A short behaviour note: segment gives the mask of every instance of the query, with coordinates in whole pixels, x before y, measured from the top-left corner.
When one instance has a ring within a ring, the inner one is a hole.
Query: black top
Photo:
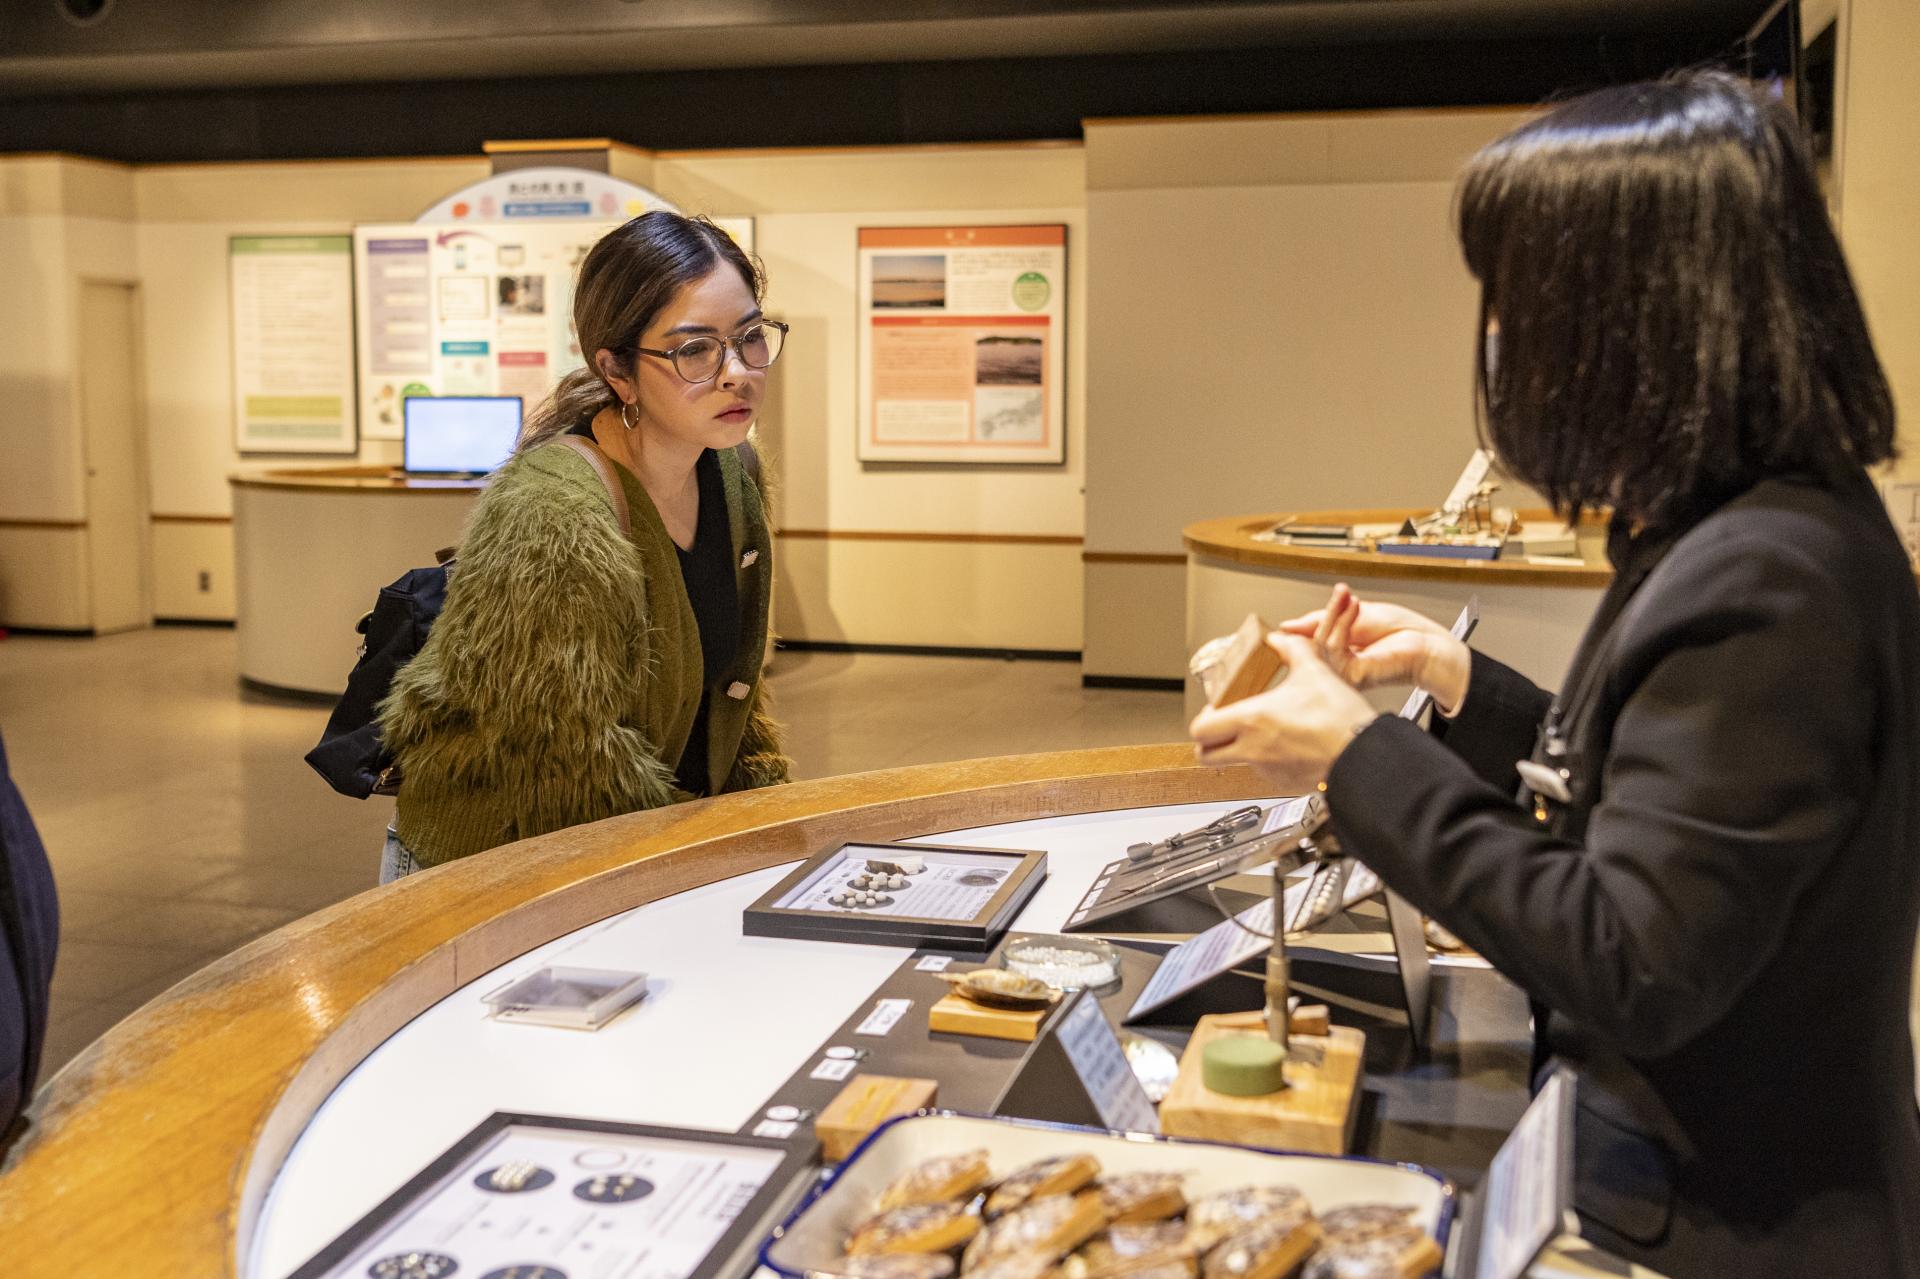
[[[702,656],[703,693],[685,749],[675,768],[675,786],[691,795],[704,796],[710,792],[708,714],[715,686],[733,667],[742,637],[737,585],[733,568],[731,524],[728,515],[725,489],[717,453],[710,449],[703,451],[694,468],[700,499],[694,541],[690,549],[675,548],[687,596],[696,620]],[[570,433],[593,439],[589,420],[575,426]]]
[[[1478,653],[1460,716],[1433,738],[1390,716],[1366,728],[1338,758],[1326,782],[1334,827],[1348,850],[1483,955],[1543,1007],[1544,1050],[1578,1071],[1574,1198],[1588,1237],[1677,1279],[1706,1275],[1920,1275],[1920,1120],[1908,1023],[1913,942],[1920,915],[1920,591],[1878,496],[1863,474],[1831,485],[1770,479],[1678,534],[1613,539],[1617,573],[1557,699]],[[1514,799],[1522,757],[1563,772],[1569,801]]]

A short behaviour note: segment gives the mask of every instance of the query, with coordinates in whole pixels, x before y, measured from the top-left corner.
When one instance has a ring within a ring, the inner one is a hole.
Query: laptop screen
[[[504,462],[512,451],[521,429],[522,403],[520,397],[447,397],[411,396],[404,401],[403,468],[411,474],[488,473]]]

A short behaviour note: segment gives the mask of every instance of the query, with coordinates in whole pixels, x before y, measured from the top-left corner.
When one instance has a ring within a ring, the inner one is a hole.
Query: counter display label
[[[293,1275],[292,1279],[338,1279],[375,1273],[390,1260],[432,1256],[443,1260],[446,1273],[488,1274],[510,1267],[573,1274],[617,1273],[639,1279],[705,1279],[731,1271],[805,1168],[805,1153],[776,1140],[533,1116],[496,1114]]]
[[[1158,1114],[1131,1067],[1118,1038],[1095,997],[1083,992],[1061,1022],[1055,1034],[1085,1091],[1107,1127],[1121,1131],[1159,1133]]]
[[[879,1000],[870,1014],[854,1032],[862,1036],[883,1037],[890,1032],[912,1006],[912,999],[893,998]]]

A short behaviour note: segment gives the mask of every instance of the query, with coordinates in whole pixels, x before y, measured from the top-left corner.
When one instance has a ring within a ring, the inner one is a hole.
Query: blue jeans
[[[411,853],[400,840],[393,826],[388,827],[380,864],[379,883],[384,885],[422,869]]]

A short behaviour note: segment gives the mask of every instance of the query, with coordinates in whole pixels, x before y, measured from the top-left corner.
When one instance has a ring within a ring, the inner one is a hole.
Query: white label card
[[[835,1081],[843,1081],[849,1078],[858,1066],[858,1062],[853,1059],[828,1059],[820,1062],[810,1073],[810,1078],[818,1080]]]
[[[1084,991],[1055,1033],[1082,1084],[1098,1110],[1105,1125],[1116,1130],[1158,1134],[1160,1130],[1157,1111],[1132,1071],[1118,1038],[1095,997]]]
[[[879,1000],[872,1011],[854,1032],[860,1036],[885,1037],[912,1006],[912,999],[897,998]]]
[[[952,964],[952,956],[930,955],[921,958],[915,965],[916,971],[931,972],[943,972]]]
[[[1482,1187],[1484,1205],[1473,1279],[1521,1279],[1542,1251],[1563,1233],[1571,1202],[1573,1077],[1562,1070],[1549,1079],[1495,1156]]]

